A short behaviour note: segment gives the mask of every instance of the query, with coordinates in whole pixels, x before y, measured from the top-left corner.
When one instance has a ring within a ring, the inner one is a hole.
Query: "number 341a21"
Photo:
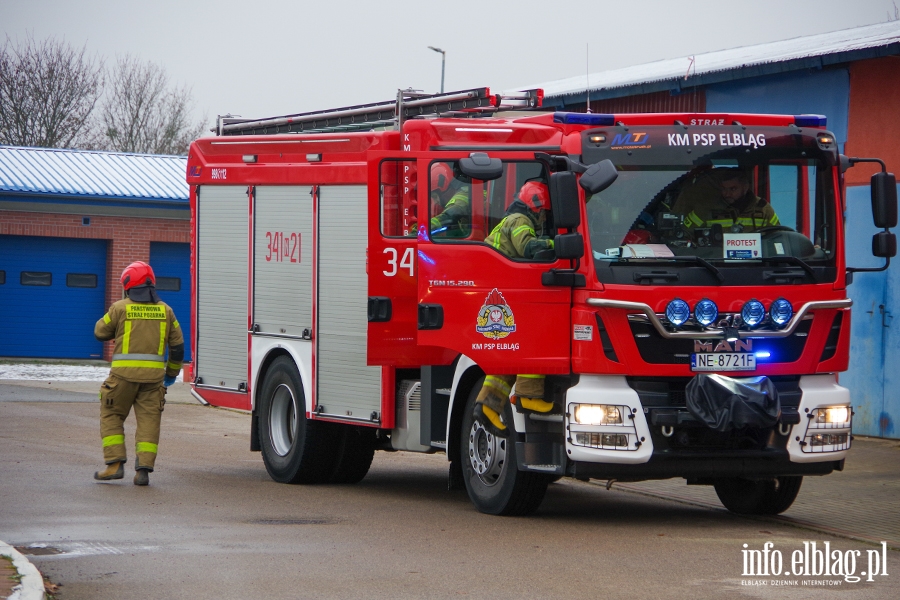
[[[265,258],[266,262],[278,262],[301,263],[301,233],[273,232],[268,230],[265,234],[267,248],[267,252]]]

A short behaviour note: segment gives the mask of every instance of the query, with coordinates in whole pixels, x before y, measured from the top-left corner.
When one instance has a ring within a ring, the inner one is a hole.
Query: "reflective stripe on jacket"
[[[115,339],[115,345],[111,368],[111,373],[131,382],[161,382],[165,375],[177,376],[182,366],[182,356],[171,356],[167,362],[165,356],[167,348],[183,348],[184,340],[182,331],[172,309],[165,302],[151,303],[138,303],[126,298],[113,304],[105,315],[96,323],[94,333],[97,339],[103,341]]]
[[[684,218],[684,225],[690,229],[711,227],[718,224],[726,231],[736,225],[742,226],[742,232],[750,232],[765,227],[779,225],[779,220],[771,205],[760,199],[756,198],[748,207],[740,211],[732,207],[728,207],[723,203],[715,207],[699,207],[692,210]]]
[[[542,250],[553,248],[553,241],[548,239],[540,239],[536,236],[533,220],[527,215],[520,213],[513,213],[508,215],[499,223],[485,240],[485,242],[509,257],[516,258],[533,258],[536,253]]]

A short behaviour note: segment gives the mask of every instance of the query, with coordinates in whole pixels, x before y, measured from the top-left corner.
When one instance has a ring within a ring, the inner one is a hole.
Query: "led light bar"
[[[564,112],[554,112],[554,122],[558,123],[580,125],[603,126],[610,126],[615,125],[615,116],[611,114],[578,113]]]

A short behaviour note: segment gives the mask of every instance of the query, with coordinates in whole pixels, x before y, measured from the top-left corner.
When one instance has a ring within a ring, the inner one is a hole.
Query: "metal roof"
[[[189,188],[185,178],[187,161],[186,157],[58,149],[0,146],[0,194],[8,193],[118,199],[152,200],[172,202],[188,202]]]
[[[570,96],[584,96],[589,82],[592,100],[665,90],[677,90],[738,78],[757,76],[805,68],[815,68],[885,55],[900,54],[900,20],[879,24],[761,44],[699,54],[552,81],[520,88],[544,88],[545,106],[548,99]]]

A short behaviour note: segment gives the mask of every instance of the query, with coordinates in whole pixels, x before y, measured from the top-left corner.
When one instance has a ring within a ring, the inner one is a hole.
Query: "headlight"
[[[765,319],[766,313],[764,306],[760,301],[753,299],[744,304],[741,311],[741,316],[742,320],[748,327],[753,328],[759,325]]]
[[[579,425],[621,425],[623,422],[623,415],[626,407],[610,405],[575,404],[573,414],[575,423]]]
[[[818,424],[844,424],[850,421],[851,412],[849,406],[837,406],[839,407],[818,408],[813,411],[813,421]]]
[[[695,320],[702,326],[706,327],[714,323],[718,315],[718,309],[715,303],[708,299],[703,299],[695,305],[694,312]]]
[[[777,326],[782,327],[788,323],[793,315],[793,311],[791,303],[787,300],[783,298],[779,298],[772,303],[769,313],[772,320]]]
[[[668,321],[674,326],[679,327],[683,325],[690,317],[690,309],[688,304],[683,300],[676,298],[668,303],[665,314]]]

